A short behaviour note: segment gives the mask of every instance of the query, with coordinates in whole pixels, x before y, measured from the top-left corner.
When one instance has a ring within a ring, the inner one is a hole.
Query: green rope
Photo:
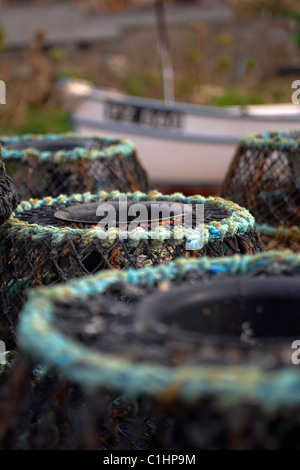
[[[256,227],[258,231],[261,235],[265,235],[272,238],[277,239],[282,239],[296,242],[300,242],[300,230],[298,226],[287,227],[281,226],[276,227],[268,225],[269,224],[257,224]]]
[[[113,157],[117,154],[123,157],[129,157],[134,151],[133,143],[129,139],[103,136],[94,136],[77,134],[72,132],[68,133],[56,134],[27,134],[20,136],[6,137],[8,136],[1,136],[0,140],[3,144],[3,157],[4,161],[13,160],[19,160],[22,162],[27,162],[29,156],[33,156],[38,160],[42,162],[50,160],[56,163],[61,162],[65,157],[74,160],[80,159],[89,160],[108,159]],[[93,139],[100,142],[104,142],[109,145],[102,150],[98,149],[89,149],[81,147],[77,147],[71,150],[47,151],[41,151],[36,148],[27,148],[22,150],[14,149],[7,149],[4,144],[9,144],[21,142],[25,142],[32,139],[40,140],[58,141],[65,138],[77,138],[83,140]]]
[[[286,130],[282,131],[272,131],[266,132],[259,134],[249,134],[245,136],[241,139],[241,143],[245,145],[249,148],[253,148],[260,149],[264,147],[268,147],[273,150],[278,149],[276,150],[295,151],[299,149],[300,141],[300,135],[298,139],[292,138],[292,135],[300,133],[300,128],[299,131],[290,131]]]

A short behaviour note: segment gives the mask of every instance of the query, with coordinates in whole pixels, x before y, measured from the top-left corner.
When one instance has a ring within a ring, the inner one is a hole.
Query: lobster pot
[[[241,141],[224,181],[221,192],[224,197],[228,198],[249,209],[259,224],[268,224],[275,227],[279,226],[290,227],[294,225],[299,225],[300,219],[300,154],[299,150],[300,136],[300,131],[272,132],[247,136]]]
[[[117,191],[111,193],[101,192],[97,195],[83,194],[23,202],[19,205],[14,214],[0,229],[0,249],[3,254],[0,261],[2,319],[6,320],[13,331],[19,309],[24,301],[24,294],[27,288],[42,285],[48,285],[99,271],[108,268],[122,269],[131,267],[140,268],[146,265],[152,266],[167,263],[179,256],[198,256],[207,255],[212,257],[240,253],[254,253],[261,250],[260,240],[254,226],[254,220],[248,211],[220,198],[196,196],[192,197],[185,197],[181,194],[163,195],[155,191],[148,193],[121,193]],[[160,203],[174,211],[166,217],[157,216],[152,218],[152,207]],[[111,207],[115,214],[115,228],[97,216],[99,208],[104,215]],[[136,226],[129,213],[141,208],[146,210],[143,220]],[[120,200],[125,206],[125,222],[120,222]],[[184,225],[184,214],[190,210],[187,228]],[[198,217],[199,206],[202,210],[203,219]],[[203,224],[199,225],[199,220],[203,220]]]
[[[139,160],[133,144],[126,138],[90,136],[71,133],[66,134],[26,135],[19,137],[0,137],[3,149],[3,158],[6,165],[8,175],[13,179],[22,200],[27,200],[31,198],[42,198],[50,195],[54,197],[63,194],[83,193],[87,191],[95,193],[102,189],[108,191],[116,189],[123,191],[148,191],[153,188],[144,169]]]
[[[142,448],[173,450],[218,449],[271,449],[300,448],[300,405],[299,346],[292,344],[300,335],[299,296],[300,256],[287,251],[264,253],[252,256],[212,259],[205,258],[174,261],[167,266],[107,273],[72,281],[65,285],[31,291],[30,298],[21,315],[18,331],[19,345],[22,355],[16,374],[24,373],[20,382],[25,390],[29,375],[24,364],[42,364],[45,370],[42,389],[26,395],[19,392],[5,423],[6,433],[2,433],[2,446],[8,448],[39,448],[39,441],[46,448],[72,448],[131,449],[143,442]],[[105,393],[114,397],[114,404],[102,406]],[[103,409],[108,410],[119,405],[119,410],[104,417]],[[126,424],[126,409],[130,411],[135,403],[135,410]],[[119,427],[115,429],[113,417],[118,417]],[[116,398],[126,397],[127,406]],[[123,440],[125,433],[131,442]],[[5,398],[1,405],[7,409]]]
[[[254,216],[258,224],[257,228],[260,233],[264,250],[289,248],[296,252],[300,251],[299,223],[300,181],[299,151],[300,133],[295,131],[282,131],[246,136],[241,142],[223,183],[221,194],[248,208]]]

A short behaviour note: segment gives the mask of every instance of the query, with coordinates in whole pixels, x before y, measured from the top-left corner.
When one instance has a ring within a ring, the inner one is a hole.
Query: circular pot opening
[[[5,143],[6,142],[2,142],[2,144],[6,149],[11,150],[22,150],[30,148],[34,148],[40,151],[47,151],[54,152],[62,150],[69,151],[67,150],[72,150],[78,147],[89,149],[99,149],[103,147],[103,144],[99,141],[95,139],[87,139],[75,138],[69,137],[71,138],[64,138],[52,140],[48,139],[30,139],[22,141]]]
[[[71,206],[57,211],[53,214],[56,218],[66,223],[81,223],[93,225],[97,224],[104,225],[108,225],[114,223],[118,226],[125,225],[132,223],[156,223],[172,221],[178,218],[182,218],[190,215],[190,208],[178,203],[171,203],[163,201],[140,201],[138,204],[131,201],[124,202],[114,201],[106,201],[104,202],[96,202]]]
[[[169,292],[153,295],[141,303],[138,317],[143,326],[172,337],[212,344],[221,344],[234,343],[246,346],[286,344],[290,347],[293,339],[300,339],[300,277],[296,278],[277,277],[273,278],[245,278],[217,281],[207,284],[201,283],[173,288]]]

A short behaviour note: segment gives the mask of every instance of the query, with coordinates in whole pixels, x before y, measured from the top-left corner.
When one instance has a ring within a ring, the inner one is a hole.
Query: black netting
[[[240,144],[222,186],[222,196],[234,201],[250,210],[258,223],[267,223],[274,226],[281,225],[288,226],[299,225],[300,215],[299,205],[300,201],[300,168],[299,164],[300,152],[295,143],[299,135],[291,133],[284,135],[285,141],[280,133],[274,133],[267,136],[255,136]]]
[[[300,253],[300,240],[299,236],[295,237],[291,234],[288,236],[282,236],[279,232],[276,236],[272,236],[265,234],[261,234],[260,237],[264,252],[265,251],[278,250],[282,250],[289,249],[296,253]]]
[[[133,147],[121,139],[110,139],[102,137],[88,138],[84,136],[71,137],[59,136],[54,140],[50,140],[46,138],[27,139],[19,140],[7,139],[3,142],[4,158],[8,174],[14,181],[21,199],[26,201],[30,198],[41,198],[49,195],[53,197],[63,194],[70,194],[87,192],[96,193],[100,190],[110,190],[117,189],[124,192],[140,190],[146,192],[154,187],[149,181],[147,175],[140,162]],[[40,155],[48,155],[42,159]],[[94,157],[87,156],[89,152]],[[59,157],[58,152],[62,153]]]
[[[33,364],[26,358],[19,354],[13,369],[6,374],[6,379],[0,391],[1,400],[0,409],[0,449],[29,450],[83,450],[87,449],[110,450],[132,450],[155,449],[155,429],[148,402],[142,399],[129,401],[120,395],[107,390],[100,391],[97,397],[83,394],[80,388],[65,381],[50,369],[45,370],[36,368],[33,372]]]
[[[188,404],[176,399],[159,402],[141,397],[133,402],[114,396],[108,392],[99,393],[96,397],[85,396],[77,387],[59,382],[56,375],[48,372],[47,376],[32,387],[23,387],[22,404],[10,394],[10,398],[2,392],[2,412],[4,399],[8,413],[0,413],[6,420],[0,420],[0,448],[18,450],[82,450],[86,449],[109,450],[268,450],[299,450],[300,420],[299,409],[284,407],[267,411],[255,403],[229,404],[225,406],[217,399],[209,396]],[[16,369],[9,379],[15,378]]]
[[[153,408],[153,418],[157,424],[156,438],[159,443],[159,449],[180,451],[181,450],[299,450],[300,422],[300,409],[290,409],[284,406],[279,409],[266,411],[254,403],[230,405],[224,411],[224,406],[216,399],[208,397],[184,407],[181,402],[168,403],[167,412],[165,404]]]

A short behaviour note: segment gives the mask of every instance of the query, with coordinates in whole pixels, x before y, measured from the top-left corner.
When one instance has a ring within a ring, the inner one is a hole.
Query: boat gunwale
[[[247,112],[247,108],[251,108],[255,105],[243,106],[213,107],[215,106],[199,105],[174,102],[174,103],[148,98],[130,96],[100,89],[94,89],[84,96],[83,100],[101,102],[105,104],[111,101],[122,104],[146,107],[153,109],[161,108],[165,111],[175,111],[184,114],[190,114],[194,116],[200,116],[217,118],[253,120],[257,121],[264,120],[276,121],[280,120],[287,121],[291,120],[294,121],[298,117],[300,122],[300,107],[292,103],[288,104],[298,110],[293,113],[283,114],[279,113],[275,115],[269,114],[251,114],[251,112]],[[257,106],[269,106],[267,105],[256,105]],[[278,107],[282,104],[278,103]],[[282,103],[284,105],[288,103]]]
[[[235,145],[239,143],[242,137],[237,136],[229,137],[225,135],[224,136],[214,135],[207,135],[189,134],[182,131],[170,129],[165,129],[157,127],[148,127],[137,124],[130,124],[119,121],[101,121],[84,118],[77,118],[71,114],[70,121],[72,128],[78,128],[79,126],[86,127],[97,130],[102,129],[104,132],[107,131],[115,132],[120,135],[125,134],[149,137],[158,139],[173,140],[196,143],[199,142],[215,144]],[[89,132],[93,132],[91,129]]]

